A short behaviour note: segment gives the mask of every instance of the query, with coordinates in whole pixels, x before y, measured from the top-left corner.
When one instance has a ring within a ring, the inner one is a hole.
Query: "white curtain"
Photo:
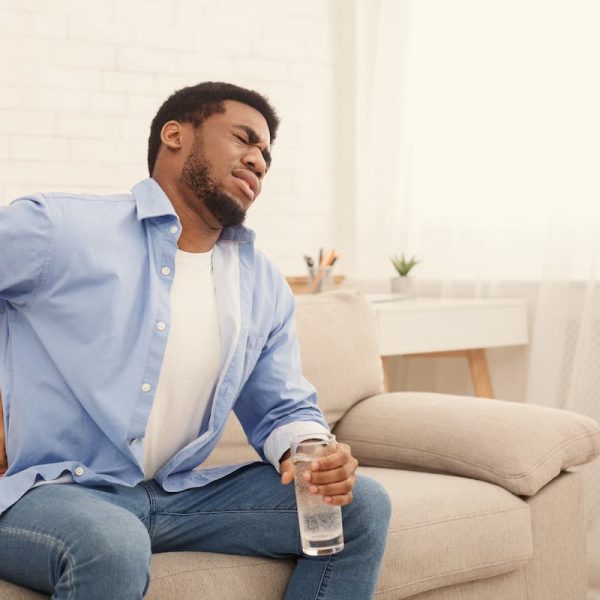
[[[388,256],[395,253],[415,254],[423,261],[414,272],[420,279],[441,280],[443,293],[452,294],[456,281],[472,281],[475,295],[500,294],[509,281],[535,282],[537,291],[532,311],[526,402],[569,409],[600,419],[600,21],[600,2],[589,0],[355,0],[356,109],[356,201],[353,237],[355,259],[349,270],[357,279],[393,276]],[[600,467],[588,468],[588,491],[591,576],[600,572]]]

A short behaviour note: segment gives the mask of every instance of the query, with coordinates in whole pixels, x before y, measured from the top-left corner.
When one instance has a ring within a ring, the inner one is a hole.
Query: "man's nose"
[[[256,175],[260,179],[262,179],[266,173],[267,169],[267,165],[265,160],[259,148],[253,145],[246,154],[243,159],[244,165],[252,170]]]

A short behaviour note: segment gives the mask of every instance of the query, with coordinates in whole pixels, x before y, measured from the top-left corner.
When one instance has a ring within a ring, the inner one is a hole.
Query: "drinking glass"
[[[336,451],[336,437],[332,434],[317,433],[298,436],[293,439],[291,445],[291,456],[294,467],[294,477],[297,506],[302,548],[304,553],[311,556],[318,556],[336,553],[342,550],[344,546],[341,507],[325,503],[323,496],[311,493],[309,489],[311,483],[304,480],[303,474],[309,470],[312,462]]]

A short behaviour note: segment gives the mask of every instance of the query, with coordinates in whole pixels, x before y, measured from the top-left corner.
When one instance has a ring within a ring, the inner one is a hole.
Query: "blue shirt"
[[[6,510],[37,482],[69,475],[81,485],[119,484],[132,486],[142,481],[143,438],[166,347],[170,312],[169,299],[181,226],[170,200],[156,182],[149,178],[136,185],[129,194],[102,196],[53,193],[22,197],[0,212],[0,388],[3,398],[8,470],[0,480],[0,512]],[[215,447],[231,409],[235,411],[249,440],[262,459],[276,466],[294,434],[329,429],[316,403],[316,391],[302,376],[294,322],[295,302],[285,280],[268,259],[254,248],[254,233],[243,227],[224,229],[213,251],[213,267],[222,342],[219,377],[210,410],[196,439],[173,456],[156,475],[156,479],[167,492],[202,486],[231,472],[242,465],[202,468],[201,464]]]

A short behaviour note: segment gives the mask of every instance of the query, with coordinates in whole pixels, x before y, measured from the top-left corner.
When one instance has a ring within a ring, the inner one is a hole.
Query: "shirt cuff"
[[[272,431],[265,443],[263,449],[265,456],[278,472],[280,472],[280,459],[286,451],[290,449],[291,440],[296,436],[317,433],[329,433],[329,430],[320,423],[311,421],[295,421],[281,426]]]

